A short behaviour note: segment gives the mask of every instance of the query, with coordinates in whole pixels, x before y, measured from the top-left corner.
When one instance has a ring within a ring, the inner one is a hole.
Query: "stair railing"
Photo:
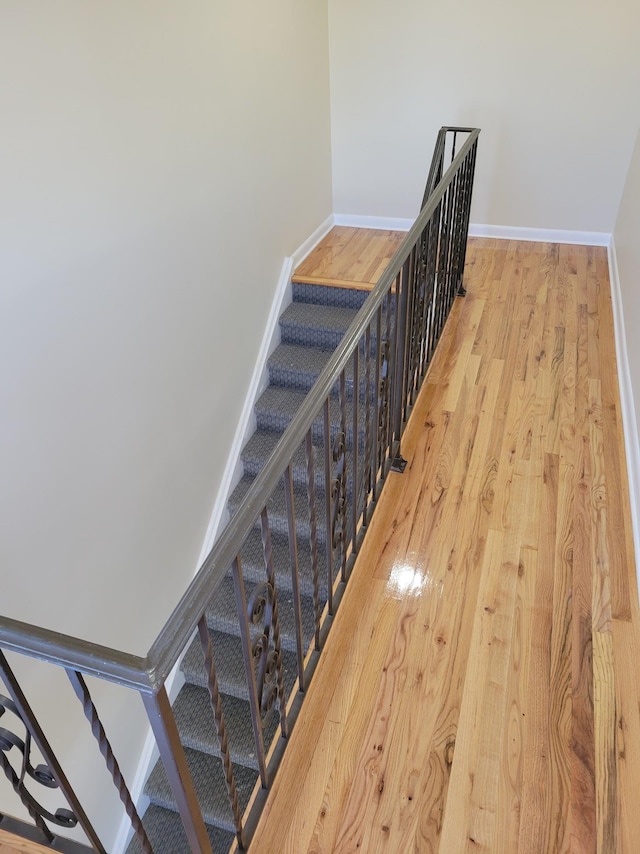
[[[401,442],[404,428],[456,296],[464,294],[463,275],[479,129],[444,127],[438,135],[422,207],[418,217],[246,495],[145,657],[139,656],[0,616],[0,649],[32,657],[65,669],[126,811],[140,850],[151,853],[153,848],[123,778],[85,678],[90,675],[138,692],[144,704],[191,852],[211,852],[211,845],[166,688],[167,678],[194,636],[199,637],[234,829],[241,850],[249,844],[268,791],[389,471],[403,469]],[[0,651],[0,673],[9,697],[0,695],[0,718],[14,720],[13,729],[0,728],[0,760],[4,773],[33,821],[33,825],[0,815],[0,828],[64,852],[106,851],[57,758],[5,655]],[[260,784],[246,810],[239,799],[216,667],[216,658],[205,614],[230,566],[232,570]],[[283,482],[286,501],[297,653],[297,690],[289,697],[285,695],[276,584],[271,545],[270,498]],[[314,632],[310,649],[305,649],[300,604],[299,505],[296,509],[292,459],[302,449],[306,463],[306,515],[314,601]],[[257,527],[261,533],[264,557],[264,581],[248,592],[242,570],[242,548],[248,534]],[[32,791],[34,784],[59,789],[67,805],[53,812],[44,808]],[[272,744],[267,744],[264,720],[277,709],[280,730]],[[77,826],[85,832],[86,844],[70,841],[56,831]],[[45,761],[34,769],[30,760],[34,744]],[[9,759],[19,753],[18,771]],[[24,728],[24,737],[12,730]]]

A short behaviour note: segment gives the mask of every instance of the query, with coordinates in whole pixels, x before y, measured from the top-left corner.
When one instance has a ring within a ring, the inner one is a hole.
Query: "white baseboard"
[[[294,268],[310,253],[334,225],[334,218],[331,214],[292,255],[284,260],[246,397],[220,484],[196,569],[198,570],[212,549],[225,517],[228,498],[242,476],[241,452],[246,440],[255,427],[254,405],[268,382],[267,359],[280,342],[279,317],[292,299],[291,279]],[[158,756],[155,738],[149,727],[139,762],[130,790],[133,800],[142,812],[146,806],[143,794],[144,786],[152,767]],[[123,854],[132,832],[129,819],[125,814],[119,826],[113,849],[114,854]],[[182,683],[179,667],[180,660],[165,683],[171,701],[175,698]]]
[[[609,272],[610,276],[618,373],[623,425],[629,482],[632,523],[636,565],[636,574],[640,572],[639,560],[640,556],[640,442],[627,348],[624,321],[624,311],[621,285],[614,240],[612,235],[608,248]],[[640,588],[640,574],[638,580]]]
[[[204,543],[201,552],[198,567],[202,564],[214,545],[226,507],[228,498],[242,476],[239,467],[241,451],[248,437],[253,433],[255,426],[254,406],[257,399],[266,387],[268,381],[267,368],[267,359],[280,342],[279,331],[279,317],[292,300],[291,277],[294,269],[315,247],[331,229],[335,221],[332,214],[290,256],[284,259],[277,287],[267,320],[260,348],[250,383],[213,510]]]
[[[470,223],[469,228],[469,236],[535,242],[556,243],[580,245],[609,246],[611,233],[546,229]]]
[[[340,226],[347,226],[356,228],[360,228],[384,230],[409,231],[415,221],[414,219],[354,215],[340,214],[334,214],[334,224]]]
[[[301,263],[329,232],[335,223],[335,218],[332,213],[293,253],[291,257],[293,262],[294,269]]]

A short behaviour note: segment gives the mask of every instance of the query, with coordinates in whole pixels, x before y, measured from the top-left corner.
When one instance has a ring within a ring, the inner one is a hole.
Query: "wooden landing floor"
[[[329,233],[295,270],[291,281],[372,290],[406,235],[405,232],[365,229],[335,226]]]
[[[476,240],[470,246],[466,279],[468,297],[458,300],[407,430],[403,451],[410,463],[405,474],[390,476],[250,851],[328,854],[332,852],[551,854],[558,852],[640,852],[640,631],[621,428],[606,252],[593,248]]]

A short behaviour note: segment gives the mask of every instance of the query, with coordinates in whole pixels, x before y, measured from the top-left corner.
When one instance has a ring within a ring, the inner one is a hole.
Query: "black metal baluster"
[[[340,427],[340,436],[334,450],[334,461],[337,465],[336,478],[336,521],[339,525],[341,580],[346,582],[346,568],[348,537],[347,504],[347,480],[348,476],[347,465],[347,427],[346,404],[346,374],[344,368],[340,374],[339,385]],[[356,441],[355,435],[352,441]],[[333,547],[337,548],[337,544]]]
[[[276,587],[271,537],[266,506],[261,513],[261,530],[265,567],[268,581],[271,586],[273,593],[272,618],[273,640],[275,655],[275,675],[277,690],[280,719],[281,733],[284,738],[288,736],[286,713],[286,700],[284,682],[283,665],[278,610],[277,591]]]
[[[400,286],[400,291],[397,295],[396,306],[395,363],[393,374],[393,391],[392,395],[393,407],[393,419],[391,432],[391,440],[397,443],[391,469],[402,474],[407,464],[401,454],[401,440],[403,424],[404,402],[406,375],[406,352],[408,321],[409,286],[411,267],[411,262],[409,257],[403,265],[401,276],[396,280]]]
[[[229,746],[227,729],[224,717],[215,664],[213,648],[205,615],[198,623],[198,632],[203,652],[207,677],[207,684],[210,697],[211,706],[214,716],[221,757],[225,776],[225,782],[234,822],[239,849],[244,850],[244,840],[242,816],[235,780]]]
[[[449,188],[450,195],[447,228],[447,247],[445,260],[446,266],[446,293],[445,322],[448,315],[452,300],[452,293],[453,289],[452,278],[452,250],[454,234],[456,199],[457,175],[455,175]]]
[[[249,698],[257,759],[262,787],[266,789],[269,783],[266,765],[266,756],[263,733],[261,708],[261,704],[259,700],[254,663],[256,656],[251,636],[246,593],[239,555],[232,562],[232,572],[242,644],[243,656],[248,687]]]
[[[445,224],[443,261],[444,267],[444,282],[443,317],[442,328],[448,313],[450,290],[450,254],[451,234],[454,199],[455,175],[454,179],[447,189],[446,199],[447,199]]]
[[[97,742],[107,768],[115,785],[138,840],[141,844],[145,854],[152,854],[152,848],[117,761],[84,678],[80,672],[68,668],[66,672],[75,693],[83,708],[84,714],[91,727],[92,733]]]
[[[431,361],[434,334],[435,314],[435,298],[436,290],[435,285],[437,254],[437,223],[435,212],[429,221],[428,228],[427,263],[426,270],[426,293],[425,298],[427,309],[427,328],[425,338],[425,346],[422,369],[423,375],[425,374]]]
[[[382,305],[380,305],[376,313],[375,369],[374,376],[374,386],[372,390],[373,400],[373,432],[372,465],[372,500],[376,501],[377,495],[378,473],[380,465],[380,454],[379,449],[381,441],[381,435],[379,405],[380,383],[381,362],[384,345],[382,337]]]
[[[292,465],[290,463],[284,474],[285,502],[286,506],[289,548],[290,556],[295,627],[298,679],[299,689],[302,693],[306,689],[304,666],[304,645],[302,625],[302,613],[300,589],[300,574],[297,545],[297,532]]]
[[[363,500],[362,523],[366,527],[368,520],[368,504],[370,495],[372,491],[371,426],[370,422],[371,412],[371,322],[366,327],[365,338],[365,396],[364,400],[365,406],[365,436],[363,482],[363,492],[364,496]]]
[[[307,486],[309,509],[311,557],[312,561],[314,617],[315,650],[320,651],[321,602],[320,604],[319,570],[316,512],[315,502],[316,498],[314,454],[311,428],[306,435]]]
[[[432,292],[431,301],[431,312],[430,335],[429,351],[428,358],[430,363],[434,352],[438,335],[438,278],[439,242],[440,226],[441,206],[438,207],[432,219],[432,245],[431,250],[432,256],[430,268],[431,271],[430,276]]]
[[[330,416],[330,401],[328,397],[324,402],[323,413],[325,470],[325,499],[326,521],[326,552],[328,580],[328,612],[332,617],[334,613],[333,604],[333,548],[332,525],[332,463],[331,459],[332,447]]]
[[[155,737],[171,789],[174,796],[192,854],[213,854],[195,789],[171,706],[164,686],[155,694],[140,692]]]
[[[442,199],[440,206],[439,238],[438,253],[437,284],[437,315],[436,338],[436,344],[440,337],[443,325],[445,284],[445,278],[446,272],[445,267],[444,254],[446,242],[445,234],[446,228],[446,211],[448,199],[448,188]]]
[[[468,184],[468,190],[465,200],[465,207],[463,223],[463,241],[460,262],[460,269],[458,290],[458,294],[462,296],[466,295],[463,281],[466,258],[467,244],[470,216],[473,186],[477,148],[477,140],[473,145],[470,151],[470,164]]]
[[[380,402],[380,458],[381,478],[383,482],[386,476],[387,462],[391,455],[392,441],[391,429],[393,390],[393,363],[392,354],[394,350],[394,334],[393,327],[395,323],[392,319],[392,309],[393,299],[397,302],[400,282],[400,275],[399,273],[386,298],[385,338],[380,354],[380,384],[379,388]],[[397,317],[397,310],[394,315]]]
[[[359,426],[358,422],[359,410],[359,389],[360,385],[359,376],[359,344],[357,344],[354,350],[353,357],[353,370],[354,376],[353,413],[352,428],[353,432],[352,449],[352,553],[357,554],[357,538],[359,511],[358,470],[358,464]]]
[[[30,739],[34,741],[45,761],[47,769],[56,785],[60,790],[67,803],[74,822],[66,826],[72,826],[77,822],[83,830],[94,850],[102,854],[106,854],[106,850],[101,842],[54,753],[4,654],[0,651],[0,674],[19,716],[25,727]],[[33,798],[31,805],[37,812],[39,805]],[[62,818],[66,811],[58,811]],[[6,773],[5,763],[3,759],[3,769]],[[23,789],[25,796],[29,797],[28,793]]]

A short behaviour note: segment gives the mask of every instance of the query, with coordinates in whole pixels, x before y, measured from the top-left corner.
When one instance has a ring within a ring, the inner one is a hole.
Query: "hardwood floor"
[[[599,248],[475,240],[470,242],[466,274],[467,298],[458,300],[402,442],[408,471],[389,478],[250,852],[401,852],[553,854],[557,852],[640,852],[640,762],[639,621],[606,254]]]
[[[292,280],[314,284],[332,285],[366,290],[370,290],[375,285],[405,237],[404,232],[353,228],[336,226],[295,270]]]
[[[0,854],[43,854],[51,849],[41,846],[23,839],[20,839],[10,834],[0,830]]]

